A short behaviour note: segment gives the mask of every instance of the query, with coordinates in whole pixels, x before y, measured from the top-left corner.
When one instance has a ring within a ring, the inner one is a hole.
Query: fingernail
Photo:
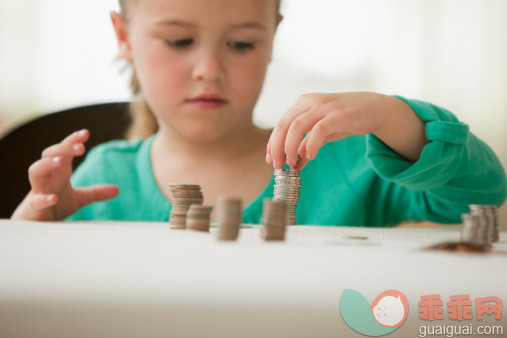
[[[79,144],[75,144],[73,147],[74,150],[77,151],[81,150],[81,145]]]
[[[267,163],[271,163],[272,161],[272,159],[269,153],[267,153],[266,156],[266,161]]]
[[[312,160],[312,155],[309,153],[308,152],[306,156],[308,160]]]
[[[59,163],[61,161],[61,157],[54,157],[52,160],[53,163]]]
[[[82,137],[83,136],[86,134],[86,130],[84,129],[80,131],[79,130],[78,135]]]
[[[55,196],[50,195],[46,197],[46,201],[48,202],[52,202],[54,197]]]

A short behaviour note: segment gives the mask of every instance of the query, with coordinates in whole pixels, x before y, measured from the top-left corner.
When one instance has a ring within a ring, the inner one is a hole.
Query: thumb
[[[112,185],[108,184],[109,185],[99,185],[88,187],[76,189],[76,191],[79,203],[79,208],[85,207],[87,205],[96,202],[103,201],[111,199],[115,197],[119,194],[119,189],[116,185]]]

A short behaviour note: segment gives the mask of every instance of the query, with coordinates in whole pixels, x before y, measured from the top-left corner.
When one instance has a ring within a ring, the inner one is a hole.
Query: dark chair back
[[[102,104],[80,107],[42,116],[15,128],[3,136],[0,140],[0,156],[2,164],[0,168],[0,218],[9,218],[30,189],[28,178],[28,167],[40,158],[43,150],[49,146],[58,143],[71,133],[85,128],[90,131],[90,138],[86,145],[87,151],[98,144],[116,139],[123,139],[130,124],[130,119],[127,102]],[[75,169],[84,159],[86,155],[75,158],[73,164]]]

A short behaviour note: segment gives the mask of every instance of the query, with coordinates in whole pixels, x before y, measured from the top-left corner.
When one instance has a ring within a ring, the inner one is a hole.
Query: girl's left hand
[[[382,108],[384,100],[394,98],[375,93],[354,92],[350,93],[310,94],[302,95],[284,115],[274,129],[267,146],[266,162],[274,164],[275,169],[281,169],[286,161],[291,168],[301,169],[311,160],[315,158],[319,150],[324,144],[342,139],[352,135],[374,133],[382,129],[386,119]]]

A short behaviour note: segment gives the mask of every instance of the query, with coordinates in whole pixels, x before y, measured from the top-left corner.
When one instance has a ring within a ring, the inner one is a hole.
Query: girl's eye
[[[167,43],[169,46],[177,48],[183,48],[188,46],[192,44],[195,41],[192,39],[179,39],[175,40],[168,40]]]
[[[231,41],[233,42],[228,42],[228,46],[239,51],[244,51],[254,49],[254,44],[249,42],[235,41]]]

